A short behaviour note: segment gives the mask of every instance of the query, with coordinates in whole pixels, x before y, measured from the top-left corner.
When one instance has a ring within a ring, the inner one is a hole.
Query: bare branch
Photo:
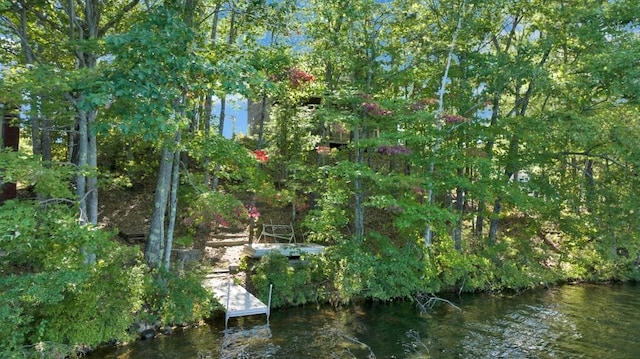
[[[622,168],[626,169],[630,169],[628,165],[624,164],[617,160],[608,156],[608,155],[604,154],[590,153],[589,151],[579,152],[568,151],[558,152],[558,156],[568,156],[572,155],[579,156],[583,156],[589,158],[598,158],[606,160],[612,162],[612,163],[617,165]]]
[[[111,29],[120,22],[125,15],[129,12],[136,6],[137,6],[140,0],[133,0],[125,6],[109,21],[103,26],[99,28],[98,32],[98,36],[101,37],[105,35],[107,31]]]
[[[434,305],[438,302],[443,302],[447,304],[460,311],[462,311],[461,309],[450,301],[430,294],[424,293],[420,293],[413,297],[416,303],[419,308],[421,313],[427,312],[433,309]]]

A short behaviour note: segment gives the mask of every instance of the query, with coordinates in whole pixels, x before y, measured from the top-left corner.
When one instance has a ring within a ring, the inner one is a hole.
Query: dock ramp
[[[228,326],[228,318],[264,314],[267,316],[267,325],[269,322],[271,300],[273,285],[270,285],[268,303],[265,304],[249,292],[243,286],[236,284],[231,281],[226,281],[210,279],[205,282],[212,290],[216,299],[222,304],[225,310],[225,330]]]

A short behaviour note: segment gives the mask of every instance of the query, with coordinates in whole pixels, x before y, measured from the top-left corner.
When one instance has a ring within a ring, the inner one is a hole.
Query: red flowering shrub
[[[287,73],[290,85],[294,88],[298,88],[299,87],[315,80],[315,77],[311,74],[303,70],[294,67],[289,69]]]
[[[389,110],[382,108],[379,104],[372,102],[365,102],[361,105],[365,113],[372,116],[389,116],[393,114],[393,112]]]
[[[269,159],[267,154],[266,151],[262,150],[254,150],[253,153],[257,160],[258,161],[263,163],[268,161],[268,159]]]
[[[256,220],[260,217],[260,213],[257,207],[253,206],[248,206],[247,209],[247,211],[249,218],[252,218]]]
[[[443,118],[446,123],[452,124],[456,123],[460,123],[468,121],[468,119],[462,116],[458,115],[449,114],[445,114],[440,117]]]
[[[321,155],[327,155],[331,153],[331,148],[328,146],[317,146],[316,148],[316,152]]]

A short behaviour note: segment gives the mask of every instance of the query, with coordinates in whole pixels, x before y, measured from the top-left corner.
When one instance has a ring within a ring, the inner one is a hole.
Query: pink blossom
[[[257,220],[260,216],[260,213],[256,206],[249,206],[248,209],[248,216]]]

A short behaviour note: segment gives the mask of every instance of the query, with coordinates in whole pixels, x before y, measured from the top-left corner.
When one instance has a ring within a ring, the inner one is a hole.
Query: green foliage
[[[422,251],[416,244],[407,244],[401,247],[396,246],[389,238],[372,232],[368,237],[361,241],[355,240],[344,241],[327,252],[327,263],[333,264],[330,273],[330,280],[335,288],[338,302],[347,302],[359,298],[390,300],[396,298],[409,298],[423,287],[423,273],[424,265]]]
[[[214,134],[207,136],[203,132],[194,133],[185,146],[186,150],[194,160],[198,162],[200,166],[204,167],[208,162],[210,172],[214,172],[224,185],[226,190],[235,192],[248,191],[255,191],[264,187],[268,186],[268,180],[260,167],[256,166],[256,158],[248,149],[253,145],[247,145],[235,140],[227,139],[218,134]],[[199,183],[203,182],[194,180],[190,184]],[[202,188],[201,191],[206,191],[206,188]]]
[[[107,75],[108,82],[105,83],[105,89],[112,97],[111,112],[126,120],[117,123],[119,130],[126,135],[139,135],[145,140],[158,140],[171,136],[184,124],[179,114],[185,109],[186,102],[180,100],[183,96],[185,90],[191,88],[190,77],[201,63],[190,50],[193,45],[193,32],[178,13],[164,7],[156,7],[137,22],[128,32],[109,37],[106,42],[109,50],[115,58]]]
[[[288,258],[278,253],[274,252],[263,257],[257,265],[253,268],[254,272],[251,277],[251,281],[261,299],[266,301],[268,297],[270,284],[273,284],[273,292],[271,304],[274,308],[284,306],[299,305],[322,302],[327,300],[326,294],[323,290],[324,276],[323,266],[324,262],[323,258],[316,256],[305,256],[303,262],[293,264],[289,262]]]
[[[173,246],[177,248],[186,248],[191,247],[194,243],[194,239],[193,235],[182,235],[184,236],[179,236],[173,239]]]
[[[455,251],[452,240],[447,241],[440,241],[433,246],[430,252],[430,260],[427,265],[438,270],[428,278],[427,288],[434,292],[450,289],[459,288],[464,291],[495,291],[505,289],[511,289],[518,290],[556,283],[563,278],[552,269],[541,265],[543,256],[536,252],[526,241],[508,240],[475,253]]]
[[[274,286],[272,302],[273,307],[328,301],[336,305],[360,299],[392,300],[396,298],[408,298],[422,288],[422,275],[424,266],[418,247],[410,244],[400,248],[393,245],[389,239],[383,236],[374,234],[365,241],[347,240],[329,248],[322,255],[306,256],[301,263],[290,264],[288,258],[277,253],[264,256],[253,270],[251,280],[261,298],[266,298],[271,282]]]
[[[349,222],[349,218],[347,214],[347,205],[349,200],[350,192],[337,174],[330,172],[327,167],[324,171],[329,175],[322,182],[321,186],[322,190],[318,199],[316,205],[304,219],[303,225],[310,233],[306,236],[310,241],[317,242],[333,243],[338,241],[344,237],[343,230]]]
[[[140,313],[139,318],[149,323],[175,324],[194,323],[199,322],[213,311],[217,304],[213,299],[212,293],[203,287],[204,273],[198,271],[180,272],[161,269],[154,272],[151,279],[145,289],[145,302],[147,306],[144,312]]]
[[[3,182],[20,182],[23,184],[33,186],[35,191],[43,196],[59,199],[67,199],[73,197],[71,189],[69,185],[71,177],[76,171],[70,166],[45,166],[37,156],[30,155],[19,151],[17,152],[2,150],[0,153],[0,166],[3,170],[1,174],[1,178]]]
[[[120,246],[110,239],[111,234],[88,226],[78,226],[74,211],[66,206],[52,205],[44,208],[30,202],[9,201],[0,207],[0,232],[5,233],[0,239],[0,250],[3,254],[0,258],[0,307],[6,325],[0,329],[0,353],[10,356],[36,352],[49,356],[54,351],[67,350],[66,354],[72,353],[79,345],[90,347],[112,340],[126,340],[131,335],[128,331],[134,319],[134,313],[141,308],[144,285],[144,267],[137,249]],[[93,264],[86,264],[86,250],[90,248],[98,260]]]

